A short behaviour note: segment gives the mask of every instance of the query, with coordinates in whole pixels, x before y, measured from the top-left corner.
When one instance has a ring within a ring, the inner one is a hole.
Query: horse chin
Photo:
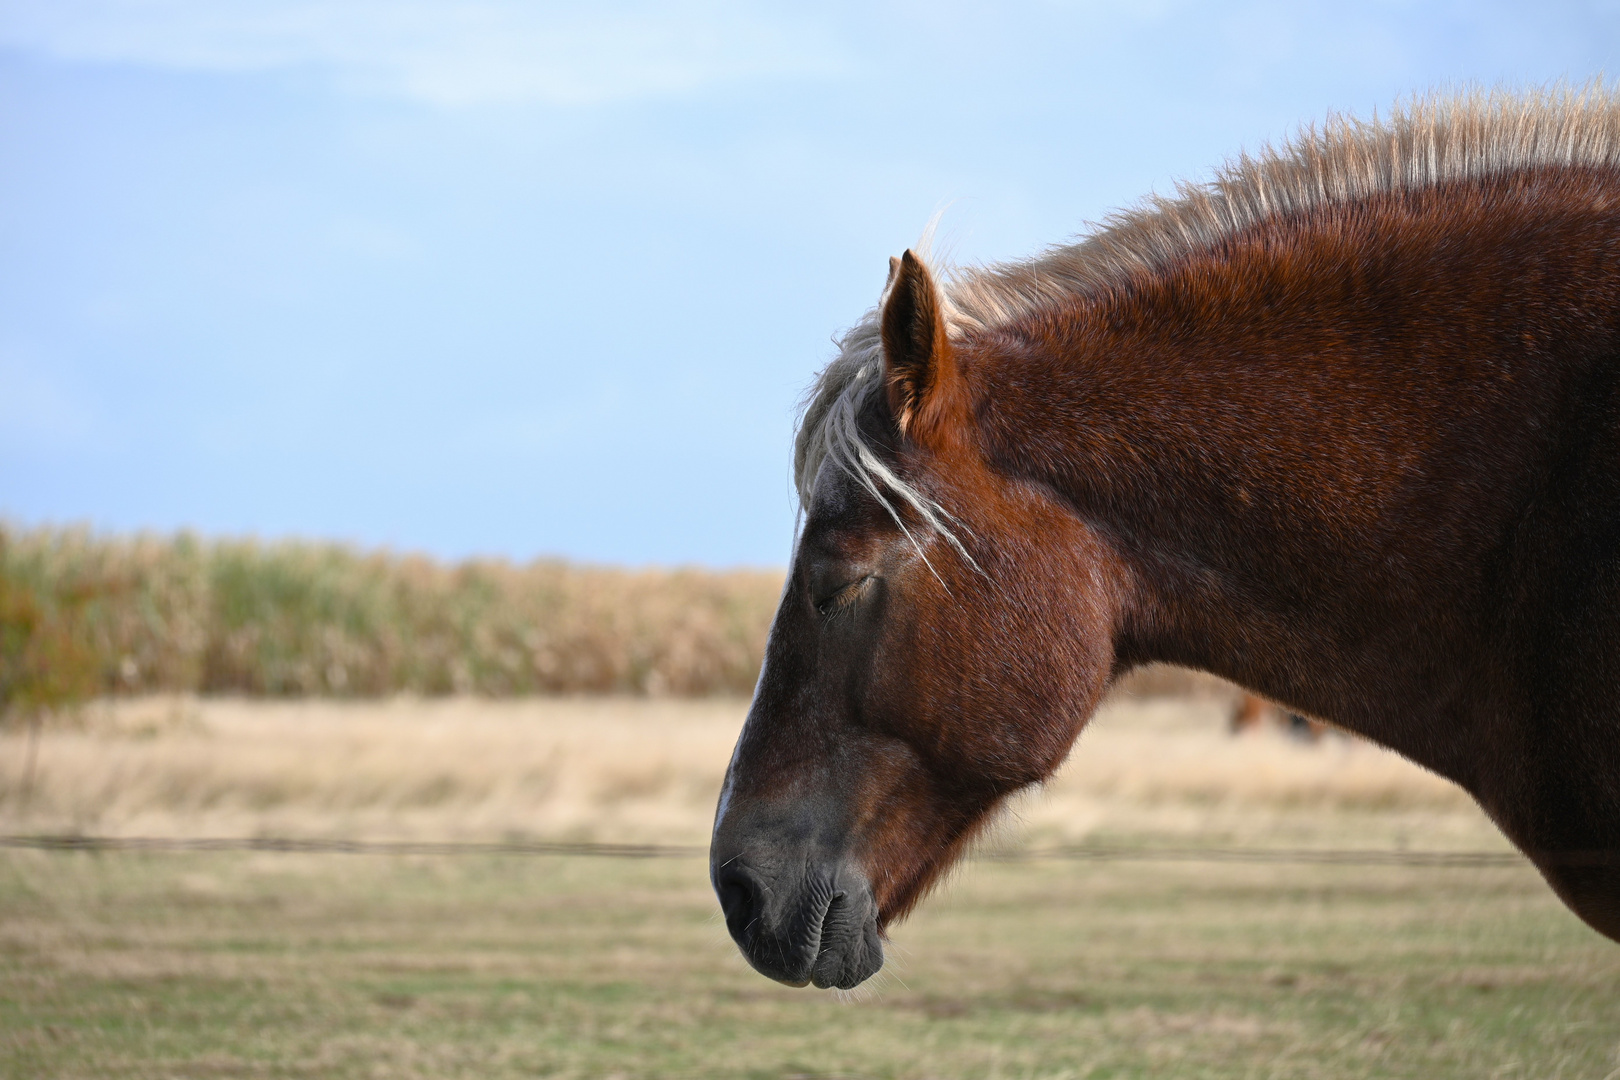
[[[885,960],[874,907],[869,898],[862,897],[852,901],[847,895],[833,899],[823,920],[821,937],[809,980],[818,988],[852,989],[880,970]]]

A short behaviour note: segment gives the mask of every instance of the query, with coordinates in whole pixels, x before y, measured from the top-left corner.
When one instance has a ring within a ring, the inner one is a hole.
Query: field
[[[383,702],[314,700],[278,701],[160,697],[100,703],[45,729],[26,791],[27,731],[0,731],[0,830],[111,835],[357,837],[389,839],[545,839],[705,844],[721,777],[746,707],[740,699],[395,699]],[[1086,731],[1073,758],[1044,791],[1017,804],[991,844],[1110,842],[1396,847],[1507,851],[1506,844],[1455,787],[1369,744],[1333,736],[1307,745],[1275,733],[1234,740],[1224,729],[1230,701],[1215,694],[1188,698],[1116,696]]]
[[[547,856],[4,851],[0,856],[0,1070],[17,1077],[1129,1077],[1620,1077],[1620,949],[1582,927],[1451,787],[1369,746],[1332,737],[1310,746],[1276,734],[1227,737],[1221,700],[1116,700],[1084,738],[1070,767],[996,832],[985,857],[1079,844],[1116,853],[1329,850],[1476,852],[1481,865],[979,857],[894,933],[890,965],[873,985],[844,996],[777,987],[749,971],[725,936],[700,858],[617,859]],[[484,840],[549,838],[701,844],[741,702],[620,699],[259,703],[171,698],[104,704],[44,733],[24,808],[22,733],[0,738],[0,832],[77,830],[100,835],[282,836]]]

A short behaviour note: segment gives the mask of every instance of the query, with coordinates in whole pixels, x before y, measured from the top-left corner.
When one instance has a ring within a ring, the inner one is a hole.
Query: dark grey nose
[[[879,970],[883,962],[882,946],[876,923],[876,913],[864,875],[847,867],[807,868],[798,874],[769,873],[749,865],[736,856],[715,867],[712,876],[730,934],[752,966],[762,974],[792,986],[852,988]]]
[[[747,951],[746,943],[754,930],[762,899],[763,885],[756,876],[734,860],[715,873],[714,884],[725,918],[728,930],[734,940]]]

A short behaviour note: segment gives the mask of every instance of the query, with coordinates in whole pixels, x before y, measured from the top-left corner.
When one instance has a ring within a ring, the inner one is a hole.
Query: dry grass
[[[283,701],[159,698],[101,703],[86,710],[79,730],[48,729],[42,738],[28,815],[22,818],[20,771],[11,768],[0,782],[0,820],[6,828],[62,829],[125,835],[329,835],[414,838],[489,838],[630,839],[649,842],[702,840],[744,706],[738,701],[659,699],[395,699],[387,702]],[[22,763],[24,734],[0,735],[0,760]]]
[[[49,726],[41,738],[29,807],[22,806],[23,732],[0,735],[0,830],[67,830],[120,835],[264,835],[497,839],[517,837],[701,844],[706,841],[721,777],[747,706],[741,699],[434,699],[266,701],[158,697],[101,702],[84,710],[77,727]],[[1218,696],[1136,699],[1121,695],[1107,705],[1082,738],[1070,762],[1045,789],[1020,800],[995,843],[1069,842],[1150,835],[1203,841],[1404,843],[1420,847],[1500,847],[1494,830],[1458,789],[1386,751],[1336,735],[1308,745],[1273,730],[1234,738],[1225,731],[1228,704]]]
[[[1162,836],[1235,843],[1394,845],[1417,848],[1506,847],[1494,828],[1461,789],[1393,753],[1359,739],[1332,733],[1315,742],[1300,741],[1273,727],[1235,737],[1227,731],[1231,704],[1219,694],[1178,698],[1115,696],[1082,735],[1068,762],[1044,789],[1025,797],[1014,809],[1015,837],[1039,843]]]

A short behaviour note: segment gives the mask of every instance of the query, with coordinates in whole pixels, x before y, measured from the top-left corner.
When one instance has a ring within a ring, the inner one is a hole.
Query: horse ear
[[[951,360],[938,290],[925,264],[908,249],[899,260],[891,260],[889,288],[881,317],[881,338],[884,356],[885,382],[891,411],[903,435],[910,433],[914,420],[951,374]]]

